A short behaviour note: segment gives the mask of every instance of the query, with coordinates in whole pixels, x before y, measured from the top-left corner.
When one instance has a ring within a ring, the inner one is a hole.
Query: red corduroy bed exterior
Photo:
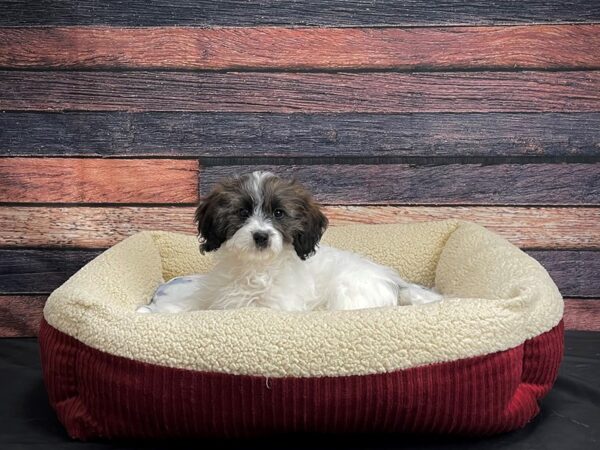
[[[71,436],[83,440],[92,438],[239,437],[253,436],[275,432],[340,432],[373,431],[478,435],[494,434],[521,428],[539,412],[538,400],[550,390],[556,378],[563,351],[563,323],[513,349],[488,355],[375,375],[336,377],[272,378],[199,372],[158,366],[108,354],[89,347],[55,329],[44,321],[41,326],[40,338],[46,384],[52,405]]]

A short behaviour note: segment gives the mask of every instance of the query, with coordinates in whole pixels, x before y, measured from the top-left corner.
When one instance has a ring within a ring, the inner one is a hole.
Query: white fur
[[[157,290],[150,304],[139,307],[137,312],[176,312],[203,309],[226,309],[255,306],[290,311],[325,310],[347,310],[386,306],[430,303],[441,300],[440,295],[421,286],[406,282],[391,268],[379,265],[359,255],[327,246],[318,247],[313,256],[304,261],[297,255],[292,244],[284,242],[282,235],[273,224],[273,218],[266,217],[262,211],[261,186],[264,179],[274,175],[264,172],[254,172],[249,179],[247,187],[255,201],[254,210],[242,227],[215,252],[215,265],[211,272],[204,275],[194,275],[176,278],[160,286]],[[259,231],[269,235],[268,247],[261,249],[257,248],[252,234]]]
[[[237,252],[225,247],[215,252],[216,263],[212,271],[204,275],[193,275],[174,278],[157,289],[150,305],[140,307],[137,312],[177,312],[204,309],[228,309],[253,306],[292,311],[321,310],[347,310],[386,306],[430,303],[441,300],[441,296],[430,290],[402,280],[394,270],[374,263],[356,254],[322,245],[313,256],[304,262],[298,257],[292,247],[288,245],[268,258],[262,251],[260,258],[247,258],[247,254]]]

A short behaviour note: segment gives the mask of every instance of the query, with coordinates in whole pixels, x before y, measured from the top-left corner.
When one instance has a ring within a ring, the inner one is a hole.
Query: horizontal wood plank
[[[0,338],[15,337],[33,337],[38,335],[39,328],[43,313],[43,309],[47,296],[26,296],[0,296]]]
[[[541,249],[578,248],[586,249],[600,248],[600,208],[590,208],[514,207],[464,207],[424,206],[408,207],[386,206],[328,206],[323,209],[333,225],[343,225],[355,223],[407,223],[453,219],[475,222],[499,234],[517,246],[530,249],[537,248]]]
[[[32,337],[37,336],[43,312],[43,306],[48,296],[12,296],[0,296],[0,338],[9,337]],[[567,330],[600,331],[600,299],[565,299],[564,323]]]
[[[231,28],[158,27],[146,28],[66,27],[0,28],[0,68],[21,68],[101,69],[106,68],[230,70],[235,69],[398,69],[402,70],[457,69],[555,69],[600,68],[600,25],[541,25],[506,27],[386,28],[367,29],[359,28],[283,28],[279,27]]]
[[[395,0],[229,0],[212,1],[208,0],[155,0],[151,2],[143,0],[129,0],[125,2],[118,0],[76,0],[32,2],[24,0],[2,0],[0,4],[0,26],[35,25],[121,25],[132,26],[173,25],[215,26],[290,25],[361,26],[454,24],[514,24],[536,22],[600,22],[600,8],[596,0],[525,0],[517,2],[505,0],[491,2],[473,1],[437,0],[434,7],[426,0],[399,1]]]
[[[600,248],[600,208],[502,207],[447,207],[425,206],[408,207],[386,206],[326,206],[324,211],[333,226],[355,223],[406,223],[452,219],[469,220],[480,224],[498,233],[520,247],[546,249],[580,249]],[[0,247],[102,248],[109,247],[140,230],[159,230],[195,234],[197,229],[193,221],[194,207],[27,207],[16,206],[12,207],[0,207]]]
[[[600,252],[594,251],[568,250],[548,251],[532,250],[528,252],[531,256],[540,261],[555,281],[564,296],[591,297],[600,297],[600,289]]]
[[[43,249],[0,249],[0,294],[42,294],[51,292],[65,281],[82,266],[98,255],[99,250]],[[600,251],[588,250],[529,250],[528,253],[539,261],[547,269],[564,296],[585,297],[600,297],[600,279],[598,275],[600,271]]]
[[[34,203],[57,202],[98,203],[192,203],[197,201],[197,184],[198,162],[193,160],[168,160],[150,159],[144,160],[122,159],[107,160],[103,159],[39,158],[0,158],[0,202]]]
[[[600,71],[518,72],[352,73],[160,72],[148,72],[22,71],[0,71],[0,109],[16,111],[34,110],[53,111],[81,110],[100,111],[202,111],[225,112],[377,112],[394,113],[415,112],[600,112]]]
[[[0,249],[0,294],[48,294],[63,283],[79,269],[98,255],[102,250],[78,250],[64,249],[56,250],[34,249]]]
[[[333,157],[466,158],[523,157],[560,160],[579,157],[600,158],[600,113],[481,113],[459,114],[448,113],[388,114],[301,114],[160,112],[144,113],[98,112],[44,113],[30,112],[16,113],[0,113],[0,155],[9,156],[140,156],[149,155],[203,157]]]
[[[289,164],[280,166],[272,165],[253,165],[207,166],[203,168],[200,184],[200,194],[205,196],[216,182],[227,177],[256,170],[270,170],[284,177],[295,177],[312,190],[319,201],[326,204],[421,204],[504,205],[509,204],[532,205],[600,205],[600,164],[504,164],[496,165],[458,164],[427,166],[413,166],[404,164],[354,165],[333,164],[327,165],[299,165]]]
[[[567,330],[595,331],[600,333],[600,299],[588,299],[584,300],[580,299],[565,299],[564,323]]]

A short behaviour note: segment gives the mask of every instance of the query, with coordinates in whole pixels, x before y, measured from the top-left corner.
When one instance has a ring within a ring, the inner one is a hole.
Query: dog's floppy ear
[[[293,244],[294,248],[299,257],[304,260],[313,255],[322,236],[328,225],[328,219],[321,211],[318,205],[314,202],[309,193],[305,190],[305,196],[302,214],[302,228],[294,235]]]
[[[200,249],[201,253],[210,252],[218,249],[226,239],[226,229],[221,225],[218,219],[219,211],[220,192],[213,192],[200,202],[196,210],[195,217],[195,222],[197,223],[198,231],[201,241]]]

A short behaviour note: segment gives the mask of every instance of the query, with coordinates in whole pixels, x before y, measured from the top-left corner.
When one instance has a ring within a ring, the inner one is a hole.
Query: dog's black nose
[[[255,243],[258,248],[266,248],[268,243],[269,238],[269,234],[266,232],[258,231],[260,232],[254,232],[253,235],[253,239]]]

